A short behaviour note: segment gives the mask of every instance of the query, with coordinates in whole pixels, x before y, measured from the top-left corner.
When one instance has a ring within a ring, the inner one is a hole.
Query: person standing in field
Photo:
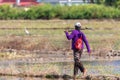
[[[73,79],[75,80],[77,73],[78,75],[78,73],[79,68],[82,73],[83,73],[83,77],[85,77],[87,72],[87,70],[83,65],[80,60],[81,56],[81,55],[83,52],[84,47],[84,43],[85,43],[87,50],[87,51],[89,54],[89,56],[91,52],[90,47],[87,40],[85,35],[81,30],[81,23],[79,22],[77,22],[74,27],[75,27],[75,30],[72,30],[72,31],[69,35],[68,31],[64,31],[68,40],[72,40],[72,47],[74,58],[74,72]],[[81,39],[82,43],[81,41],[81,48],[78,49],[76,46],[76,41],[79,39]]]

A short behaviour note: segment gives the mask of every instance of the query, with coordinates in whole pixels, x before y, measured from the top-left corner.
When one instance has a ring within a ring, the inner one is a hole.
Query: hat
[[[80,22],[76,22],[78,23],[75,23],[75,27],[81,27],[81,23]]]

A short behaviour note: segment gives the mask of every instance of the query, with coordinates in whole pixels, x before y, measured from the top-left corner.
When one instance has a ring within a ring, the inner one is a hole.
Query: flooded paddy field
[[[50,79],[61,80],[65,80],[65,79],[66,76],[68,78],[70,79],[66,79],[67,80],[71,79],[72,78],[73,70],[73,62],[63,62],[47,63],[36,63],[38,64],[32,63],[27,63],[15,62],[11,62],[13,63],[8,63],[0,64],[0,80],[46,80]],[[112,61],[83,61],[83,63],[88,70],[88,71],[87,75],[90,76],[96,76],[100,75],[109,76],[117,76],[116,79],[114,80],[120,80],[117,77],[120,77],[120,60],[114,60]],[[79,77],[81,76],[81,72],[79,72]],[[111,78],[110,80],[112,80]]]
[[[92,30],[84,30],[82,31],[86,34],[88,41],[89,39],[90,46],[92,50],[93,60],[83,60],[83,63],[88,70],[87,76],[88,74],[89,78],[86,80],[120,80],[120,51],[120,30],[119,25],[120,27],[120,21],[118,20],[36,20],[7,20],[8,21],[4,20],[0,21],[1,26],[0,27],[0,53],[1,51],[0,58],[0,80],[51,80],[72,80],[73,70],[73,58],[72,60],[73,55],[68,53],[71,49],[71,45],[70,41],[67,40],[64,33],[64,29],[68,27],[73,28],[74,23],[79,21],[83,24],[83,28],[88,27],[88,28],[92,28]],[[30,33],[30,35],[25,34],[25,28],[27,28]],[[89,57],[86,54],[81,57],[84,59]],[[21,58],[33,58],[35,57],[35,59],[28,59],[24,61],[25,60]],[[95,60],[98,59],[102,59],[100,57],[108,59],[106,60]],[[98,79],[92,79],[94,78],[90,76],[94,76]],[[79,77],[81,77],[81,72],[79,72]],[[42,55],[41,52],[45,54],[47,55]],[[117,60],[113,60],[111,59],[116,59],[117,57]],[[55,51],[53,52],[49,52],[50,51]],[[59,54],[54,54],[54,53],[58,53]],[[77,80],[81,80],[83,79],[79,79]],[[50,53],[45,52],[47,51]],[[40,29],[43,28],[45,29]],[[55,55],[50,55],[53,54]]]

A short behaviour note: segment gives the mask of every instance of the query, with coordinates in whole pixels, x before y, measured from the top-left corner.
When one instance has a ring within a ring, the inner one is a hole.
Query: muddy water
[[[15,62],[17,63],[8,63],[0,64],[0,69],[3,69],[3,71],[7,69],[12,68],[10,69],[14,71],[10,72],[13,73],[13,74],[17,72],[17,73],[21,72],[19,73],[25,73],[23,72],[31,70],[32,72],[36,71],[34,72],[37,73],[41,71],[43,72],[48,71],[46,72],[50,75],[51,74],[66,75],[65,74],[72,76],[73,72],[73,62],[67,62],[51,63],[39,64],[23,63]],[[120,60],[116,60],[112,61],[83,61],[84,66],[88,69],[88,75],[115,75],[120,76]],[[23,77],[7,75],[6,77],[6,75],[2,76],[1,74],[0,79],[1,80],[49,80],[44,78],[46,77],[42,78],[44,77]],[[36,68],[40,68],[39,71]],[[81,75],[80,71],[79,74]],[[30,69],[33,68],[35,69]],[[10,74],[9,72],[8,74]],[[39,75],[38,73],[37,75]],[[36,66],[37,64],[37,67]]]

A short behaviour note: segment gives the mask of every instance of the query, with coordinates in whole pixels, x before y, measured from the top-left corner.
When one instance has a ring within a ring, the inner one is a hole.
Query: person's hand
[[[89,52],[89,55],[91,55],[91,49]]]
[[[89,60],[91,57],[91,51],[87,54],[89,55]]]
[[[91,54],[91,53],[88,54],[90,58]]]
[[[87,54],[91,54],[91,50],[86,51],[89,53]]]

